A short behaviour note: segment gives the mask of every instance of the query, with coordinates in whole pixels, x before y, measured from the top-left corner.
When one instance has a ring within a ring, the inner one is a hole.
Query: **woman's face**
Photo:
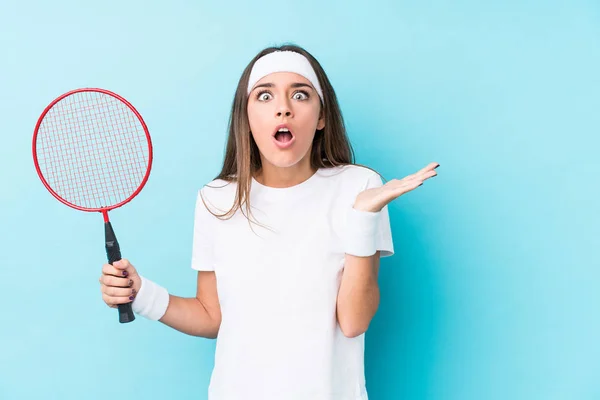
[[[261,158],[264,166],[265,161],[277,167],[290,167],[309,157],[313,139],[317,129],[323,129],[325,125],[324,118],[320,118],[321,106],[319,95],[308,80],[300,75],[288,72],[277,72],[266,76],[256,83],[249,95],[247,110],[251,132],[261,154]]]

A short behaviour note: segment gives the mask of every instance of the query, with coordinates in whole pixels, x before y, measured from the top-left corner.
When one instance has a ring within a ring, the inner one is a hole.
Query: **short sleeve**
[[[199,189],[195,207],[193,231],[192,252],[192,256],[191,267],[198,271],[214,271],[215,264],[214,257],[214,228],[215,218],[206,207],[205,202],[208,204],[206,197],[202,190]]]
[[[376,249],[380,251],[380,258],[387,257],[394,255],[394,249],[389,214],[388,207],[387,205],[378,212],[378,219],[376,235],[375,239]],[[362,190],[384,186],[382,180],[379,174],[375,173],[370,176]]]

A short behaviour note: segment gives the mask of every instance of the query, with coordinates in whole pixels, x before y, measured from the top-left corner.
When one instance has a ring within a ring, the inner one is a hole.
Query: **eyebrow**
[[[290,84],[290,87],[293,88],[308,87],[306,88],[314,89],[309,84],[298,82]],[[277,86],[273,83],[267,82],[269,83],[263,83],[256,86],[255,86],[253,90],[258,89],[256,88],[264,87],[271,88]]]

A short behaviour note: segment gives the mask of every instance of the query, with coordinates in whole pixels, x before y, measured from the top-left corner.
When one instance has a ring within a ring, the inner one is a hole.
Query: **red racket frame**
[[[127,203],[137,196],[145,185],[149,177],[152,165],[153,157],[152,143],[147,126],[140,113],[125,99],[117,94],[107,90],[98,88],[80,88],[65,93],[53,100],[44,110],[38,119],[34,131],[32,142],[32,150],[36,171],[43,184],[50,193],[58,200],[62,203],[70,207],[81,211],[92,212],[99,212],[103,214],[105,229],[105,245],[110,265],[121,259],[120,247],[108,217],[108,212],[121,206]],[[44,177],[40,168],[36,150],[36,144],[40,127],[43,120],[51,108],[64,98],[79,92],[97,92],[108,95],[118,100],[124,104],[133,112],[140,122],[145,133],[148,145],[148,164],[147,169],[142,181],[137,189],[126,199],[116,204],[99,208],[95,208],[81,207],[66,200],[56,193],[48,183]],[[122,323],[132,322],[135,318],[132,308],[131,302],[118,305],[119,315],[119,321]]]
[[[81,211],[92,212],[101,212],[104,218],[104,222],[109,222],[108,212],[119,207],[131,201],[134,197],[138,195],[145,185],[149,177],[153,159],[153,155],[152,144],[148,128],[140,113],[136,110],[134,106],[125,99],[117,94],[107,90],[98,88],[80,88],[65,93],[54,100],[46,107],[40,116],[35,126],[32,144],[32,150],[36,171],[42,182],[46,188],[57,200],[70,207]],[[44,177],[41,171],[38,160],[36,150],[36,144],[39,128],[45,116],[54,105],[63,99],[71,95],[80,92],[97,92],[112,96],[126,105],[136,116],[139,120],[144,130],[148,142],[149,158],[148,167],[145,175],[140,185],[134,193],[126,199],[117,204],[106,207],[98,208],[88,208],[75,205],[64,199],[53,190]]]

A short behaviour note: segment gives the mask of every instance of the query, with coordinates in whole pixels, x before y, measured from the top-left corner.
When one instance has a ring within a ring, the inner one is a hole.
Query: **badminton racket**
[[[36,170],[46,189],[60,202],[79,211],[99,212],[104,216],[105,246],[108,262],[112,264],[121,259],[120,247],[108,216],[109,211],[122,206],[138,195],[148,180],[152,162],[152,144],[148,129],[139,112],[124,98],[107,90],[95,88],[84,88],[70,91],[53,100],[43,111],[36,124],[33,137],[33,157]],[[135,319],[130,302],[118,305],[119,323],[131,322]]]

